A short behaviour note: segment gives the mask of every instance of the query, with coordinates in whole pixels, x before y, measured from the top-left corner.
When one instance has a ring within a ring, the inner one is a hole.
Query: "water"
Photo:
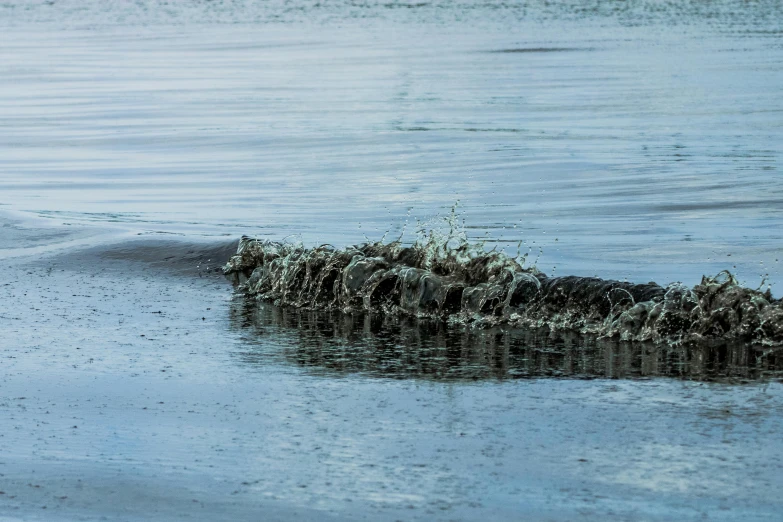
[[[747,285],[757,287],[766,274],[777,296],[781,293],[781,153],[783,149],[783,47],[780,5],[775,2],[666,5],[648,2],[543,5],[533,2],[510,6],[479,2],[389,3],[328,3],[314,7],[287,3],[141,2],[17,3],[0,7],[0,204],[48,217],[56,224],[113,223],[147,232],[238,236],[243,233],[276,239],[297,233],[307,244],[330,243],[340,246],[413,230],[415,222],[446,213],[457,202],[473,238],[485,238],[512,253],[520,240],[546,273],[694,284],[701,276],[729,268]]]
[[[621,342],[580,335],[572,332],[502,328],[476,329],[448,326],[440,322],[403,318],[385,318],[377,314],[346,314],[299,310],[239,300],[232,305],[230,318],[233,329],[240,330],[248,345],[237,354],[238,359],[250,366],[262,367],[278,364],[299,366],[316,375],[333,376],[359,375],[379,378],[431,380],[461,382],[538,378],[611,379],[631,379],[665,377],[687,380],[746,383],[756,380],[781,379],[783,371],[779,350],[750,349],[739,343],[693,346],[676,346]]]
[[[5,259],[0,289],[0,426],[0,518],[12,520],[383,520],[610,520],[774,520],[781,509],[783,390],[779,353],[724,346],[699,348],[640,345],[529,331],[459,329],[436,323],[248,305],[215,270],[214,257],[225,256],[229,241],[142,237],[54,254],[18,251]],[[0,237],[30,245],[57,237],[0,220]]]
[[[774,520],[781,511],[783,396],[780,349],[720,342],[702,345],[629,343],[566,331],[516,329],[505,323],[486,328],[356,311],[351,315],[247,302],[217,272],[241,235],[340,248],[370,239],[413,241],[420,228],[442,229],[453,208],[469,240],[526,259],[548,276],[596,276],[639,283],[680,281],[690,286],[727,268],[747,287],[757,288],[765,275],[775,297],[783,294],[780,259],[783,132],[783,7],[777,0],[501,2],[473,0],[410,2],[387,0],[310,2],[233,0],[21,1],[0,3],[0,359],[0,490],[0,518],[14,520],[705,520]]]
[[[524,268],[525,260],[465,242],[465,234],[454,231],[445,236],[432,232],[409,248],[399,243],[369,243],[339,251],[328,245],[308,250],[297,244],[263,241],[242,237],[236,253],[222,270],[235,284],[240,295],[282,306],[313,310],[368,313],[436,319],[454,324],[482,327],[501,325],[571,331],[628,341],[648,341],[659,344],[699,344],[731,341],[779,348],[783,343],[783,301],[773,299],[769,293],[743,287],[726,271],[691,288],[678,283],[663,287],[654,283],[639,284],[579,276],[550,277],[533,267]]]

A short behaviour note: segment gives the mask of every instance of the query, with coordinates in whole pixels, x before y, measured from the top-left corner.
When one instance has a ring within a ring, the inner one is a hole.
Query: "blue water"
[[[783,9],[778,2],[687,2],[559,3],[431,2],[420,5],[397,2],[262,3],[248,2],[146,2],[17,2],[0,6],[0,207],[25,211],[65,224],[109,223],[143,232],[238,236],[243,233],[277,239],[296,233],[304,242],[343,245],[390,234],[413,238],[418,220],[431,227],[456,204],[471,237],[513,252],[520,248],[547,273],[590,275],[628,280],[696,283],[701,276],[729,268],[747,285],[757,287],[766,274],[776,296],[783,292],[781,256],[783,119]]]
[[[778,351],[602,344],[570,334],[557,338],[501,330],[457,331],[440,324],[412,326],[403,321],[249,307],[214,270],[219,247],[245,234],[276,240],[292,235],[309,245],[416,236],[417,228],[440,227],[453,208],[471,239],[527,257],[548,274],[696,284],[702,274],[728,269],[753,288],[766,276],[776,296],[783,294],[781,255],[783,215],[783,4],[778,0],[659,1],[305,0],[16,0],[0,3],[0,354],[0,520],[102,520],[774,520],[781,509],[783,397]]]

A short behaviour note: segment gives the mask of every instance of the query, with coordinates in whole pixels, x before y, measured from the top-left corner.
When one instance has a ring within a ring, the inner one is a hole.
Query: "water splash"
[[[364,311],[431,318],[482,327],[499,325],[569,331],[623,340],[676,344],[732,340],[774,346],[783,345],[783,303],[773,298],[769,290],[743,288],[727,270],[714,277],[703,277],[701,283],[691,288],[676,282],[665,287],[655,283],[641,284],[579,276],[549,277],[533,266],[525,266],[526,258],[486,249],[482,243],[470,243],[453,214],[447,229],[420,230],[416,242],[408,247],[399,240],[386,243],[380,241],[339,249],[328,244],[306,249],[301,243],[275,242],[243,237],[236,252],[223,271],[244,293],[277,305],[319,310]]]

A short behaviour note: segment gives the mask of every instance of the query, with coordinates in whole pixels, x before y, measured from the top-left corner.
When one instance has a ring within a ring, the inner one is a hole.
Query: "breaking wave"
[[[339,249],[326,245],[308,249],[300,244],[267,241],[243,237],[236,253],[223,270],[244,294],[282,306],[319,310],[357,311],[423,317],[485,327],[500,325],[576,332],[627,341],[647,341],[672,344],[729,341],[776,346],[783,345],[783,303],[767,292],[744,287],[727,271],[703,280],[692,288],[676,282],[665,287],[655,283],[641,284],[579,276],[549,277],[534,266],[526,266],[526,257],[512,257],[499,251],[486,251],[482,244],[472,244],[452,231],[448,234],[430,233],[409,247],[398,241],[386,243],[380,241]]]

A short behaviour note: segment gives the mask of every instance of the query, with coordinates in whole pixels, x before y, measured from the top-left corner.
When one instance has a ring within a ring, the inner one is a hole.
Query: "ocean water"
[[[242,235],[311,247],[328,243],[337,249],[368,240],[414,242],[420,230],[443,230],[454,217],[463,237],[534,263],[555,282],[570,274],[629,280],[613,289],[664,291],[646,282],[698,284],[702,275],[730,269],[744,285],[783,294],[780,238],[783,221],[783,5],[780,1],[594,1],[198,0],[8,0],[0,5],[0,360],[0,520],[357,520],[776,520],[783,509],[783,393],[781,348],[733,343],[626,342],[567,330],[521,329],[500,321],[487,328],[367,310],[302,309],[249,300],[218,273]]]
[[[147,0],[138,2],[9,2],[0,6],[0,207],[50,219],[52,224],[114,226],[139,233],[237,237],[242,234],[277,240],[293,235],[308,245],[327,243],[342,246],[385,236],[413,239],[417,226],[435,228],[454,205],[470,237],[513,254],[519,249],[548,274],[694,284],[701,276],[729,269],[747,286],[771,285],[776,296],[783,290],[781,257],[783,120],[783,8],[779,2],[480,2],[168,2]]]

